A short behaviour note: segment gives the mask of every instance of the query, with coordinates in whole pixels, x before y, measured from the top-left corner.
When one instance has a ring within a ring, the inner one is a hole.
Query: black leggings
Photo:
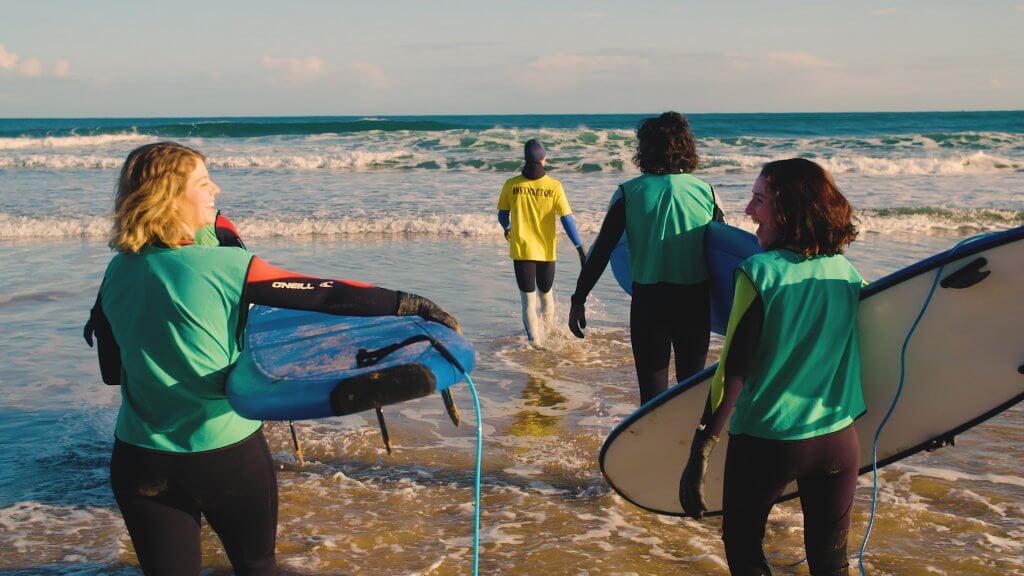
[[[555,261],[513,260],[515,275],[518,287],[520,291],[529,293],[539,289],[542,292],[546,293],[550,291],[553,285],[555,274]]]
[[[630,317],[631,342],[640,391],[641,403],[645,403],[665,390],[668,384],[668,370],[672,349],[675,353],[676,380],[680,382],[703,369],[706,361],[710,338],[710,325],[709,282],[699,284],[685,285],[664,283],[654,284],[633,284]]]
[[[113,491],[143,570],[147,575],[194,575],[199,573],[201,565],[200,514],[204,515],[220,539],[237,575],[277,575],[275,549],[278,503],[276,478],[269,449],[261,429],[241,442],[221,449],[189,454],[178,454],[149,450],[115,440],[110,467]]]
[[[723,537],[730,572],[733,576],[770,575],[762,546],[766,522],[771,509],[791,480],[797,481],[804,520],[804,539],[810,573],[814,576],[848,575],[847,541],[859,465],[859,442],[854,426],[850,425],[840,431],[804,440],[792,441],[767,440],[746,435],[729,436],[724,483],[723,520]]]

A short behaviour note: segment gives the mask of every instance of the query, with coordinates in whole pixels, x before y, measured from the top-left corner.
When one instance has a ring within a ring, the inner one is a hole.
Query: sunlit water
[[[474,379],[481,393],[485,423],[481,572],[493,574],[718,574],[726,571],[718,518],[699,522],[654,515],[634,507],[615,495],[600,477],[596,455],[605,436],[638,402],[627,328],[628,300],[607,274],[588,303],[588,338],[580,342],[563,329],[567,303],[579,268],[563,238],[556,285],[556,325],[543,350],[525,343],[512,269],[493,212],[501,182],[515,170],[519,142],[539,132],[553,140],[548,148],[589,242],[594,239],[603,209],[617,183],[635,174],[628,164],[628,124],[585,130],[568,121],[569,127],[488,130],[453,128],[403,133],[198,138],[187,141],[210,154],[213,177],[222,185],[221,209],[237,220],[250,249],[276,264],[302,272],[362,280],[426,295],[457,313],[478,355]],[[81,340],[81,328],[110,255],[102,239],[116,168],[129,148],[154,138],[143,133],[82,140],[88,136],[0,138],[0,463],[0,570],[10,573],[137,574],[136,560],[108,484],[107,468],[119,394],[100,382],[94,354]],[[385,409],[396,454],[387,456],[372,414],[297,423],[307,463],[298,465],[285,424],[266,424],[280,482],[279,559],[286,572],[297,574],[469,574],[471,563],[473,405],[463,385],[454,391],[465,422],[455,429],[436,396]],[[848,253],[866,279],[876,278],[951,246],[965,235],[1022,224],[1022,135],[954,130],[944,137],[901,136],[888,144],[880,128],[873,134],[838,137],[769,135],[748,143],[723,134],[707,146],[713,161],[704,175],[724,200],[731,220],[743,226],[742,206],[761,160],[803,153],[831,160],[838,182],[861,212],[863,233]],[[958,437],[956,446],[918,455],[885,469],[868,560],[871,574],[1024,574],[1024,420],[1019,406]],[[777,574],[805,574],[799,503],[778,505],[769,522],[765,549]],[[850,550],[853,555],[866,523],[870,487],[863,482],[857,496]],[[231,568],[211,531],[204,530],[204,564],[218,574]],[[391,164],[343,164],[368,152],[402,158]],[[402,155],[410,150],[424,156],[414,165]],[[977,169],[978,153],[997,160]],[[316,155],[337,161],[302,165]]]

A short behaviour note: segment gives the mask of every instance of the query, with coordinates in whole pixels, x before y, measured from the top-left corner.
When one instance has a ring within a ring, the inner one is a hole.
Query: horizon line
[[[277,118],[370,118],[377,117],[398,118],[421,117],[462,117],[466,118],[495,116],[512,117],[598,116],[647,116],[661,114],[662,112],[593,112],[581,113],[569,112],[523,113],[405,113],[397,114],[387,113],[365,114],[264,114],[242,115],[233,114],[219,115],[153,115],[120,115],[108,116],[100,115],[78,116],[16,116],[0,117],[0,121],[11,120],[87,120],[162,119],[220,119]],[[1024,109],[949,109],[947,110],[862,110],[797,112],[793,111],[729,112],[681,112],[688,117],[722,115],[736,116],[745,115],[815,115],[838,114],[858,115],[869,114],[949,114],[972,113],[1003,113],[1024,112]]]

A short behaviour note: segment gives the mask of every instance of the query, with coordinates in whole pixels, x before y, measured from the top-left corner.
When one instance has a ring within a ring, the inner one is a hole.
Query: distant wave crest
[[[214,169],[263,169],[304,171],[315,170],[335,170],[394,169],[405,170],[515,172],[522,167],[518,160],[492,154],[476,156],[447,156],[427,151],[414,151],[409,148],[378,151],[361,150],[328,152],[313,154],[242,154],[210,155],[207,164]],[[1024,161],[979,151],[971,154],[939,155],[930,157],[894,158],[853,155],[847,156],[809,157],[836,174],[851,173],[870,175],[973,175],[1024,171]],[[49,169],[53,170],[86,169],[117,170],[124,161],[123,156],[88,154],[23,153],[0,156],[0,169]],[[636,173],[626,153],[585,155],[550,152],[549,167],[555,174],[559,170],[584,173],[603,172]],[[789,156],[757,155],[724,153],[705,155],[700,173],[709,175],[726,173],[754,171],[767,162]]]
[[[336,217],[237,218],[236,223],[244,236],[254,238],[316,236],[341,237],[379,236],[400,237],[406,236],[435,237],[500,238],[499,228],[489,213],[417,215],[385,213],[354,217]],[[998,230],[1024,225],[1024,211],[983,208],[899,207],[879,209],[866,209],[858,212],[861,232],[890,233],[971,233]],[[15,216],[0,212],[0,239],[34,238],[85,238],[104,237],[109,231],[109,218],[96,216],[77,218]],[[576,213],[576,219],[581,231],[592,236],[598,233],[603,216],[599,213]],[[731,218],[733,224],[752,231],[753,227],[745,217]]]
[[[318,121],[244,121],[216,120],[173,122],[133,126],[116,125],[54,130],[35,130],[19,131],[4,135],[25,139],[45,139],[95,137],[93,138],[136,136],[186,138],[245,138],[275,136],[297,136],[327,134],[341,134],[374,131],[440,131],[464,128],[460,124],[427,120],[392,120],[365,118],[351,121],[332,120]]]

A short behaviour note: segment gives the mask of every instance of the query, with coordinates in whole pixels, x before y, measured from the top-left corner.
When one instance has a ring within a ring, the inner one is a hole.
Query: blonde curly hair
[[[185,189],[189,177],[195,169],[198,162],[205,162],[205,156],[194,149],[172,142],[159,142],[138,147],[129,154],[121,170],[116,189],[112,232],[109,244],[111,248],[122,252],[137,253],[147,244],[160,244],[174,248],[191,234],[178,217],[178,202]]]

